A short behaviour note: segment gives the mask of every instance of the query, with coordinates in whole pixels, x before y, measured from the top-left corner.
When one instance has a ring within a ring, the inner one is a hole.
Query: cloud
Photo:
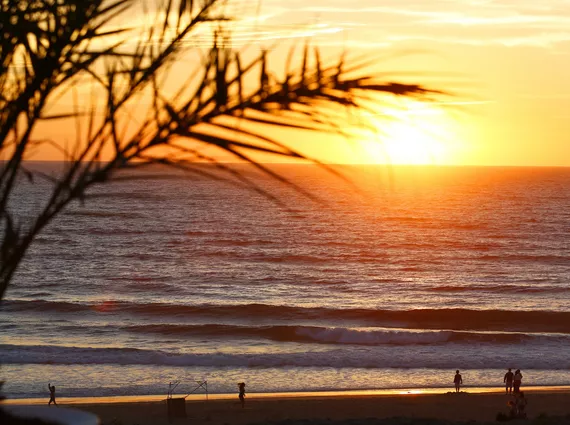
[[[442,43],[447,44],[454,44],[474,46],[495,46],[516,47],[527,46],[525,47],[553,48],[556,44],[570,41],[570,32],[561,32],[559,33],[549,33],[537,34],[526,36],[505,36],[483,37],[462,37],[425,35],[417,33],[404,34],[389,37],[393,45],[397,42],[410,41],[425,41]]]
[[[249,45],[266,48],[276,41],[310,38],[316,45],[369,48],[384,48],[414,40],[435,43],[472,46],[496,46],[545,48],[556,54],[563,52],[563,43],[570,41],[570,0],[381,0],[358,0],[347,6],[346,0],[265,0],[260,3],[255,0],[234,0],[233,7],[223,12],[235,19],[226,24],[231,33],[234,47]],[[197,47],[209,47],[212,42],[212,26],[204,25],[191,38],[188,44]],[[140,16],[131,23],[144,19]]]
[[[272,26],[278,32],[281,25],[306,24],[320,22],[339,29],[350,32],[351,42],[361,41],[365,44],[390,44],[398,40],[421,39],[437,42],[473,45],[533,46],[550,48],[558,43],[568,41],[567,32],[570,28],[570,2],[563,0],[543,0],[539,1],[512,0],[384,0],[379,7],[377,0],[359,0],[348,7],[346,1],[336,0],[314,0],[282,2],[277,0],[265,0],[264,10],[271,13],[272,17],[264,22]]]

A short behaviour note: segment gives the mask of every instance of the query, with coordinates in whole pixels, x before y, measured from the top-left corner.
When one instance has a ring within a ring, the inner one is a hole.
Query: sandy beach
[[[273,423],[278,422],[310,423],[314,424],[322,422],[373,423],[378,419],[395,418],[427,418],[459,422],[464,421],[493,422],[498,412],[506,412],[509,396],[497,393],[451,393],[447,394],[413,394],[358,396],[351,395],[319,397],[279,397],[265,398],[250,394],[243,409],[236,400],[190,400],[186,402],[187,419],[175,419],[173,423],[202,423],[212,425]],[[166,412],[166,405],[164,401],[131,401],[133,402],[77,404],[70,406],[94,413],[99,416],[102,424],[145,425],[169,424]],[[565,417],[565,421],[570,421],[570,393],[566,391],[553,392],[541,391],[537,392],[527,391],[529,419],[535,419],[541,415]],[[560,423],[556,421],[541,421],[541,423]]]

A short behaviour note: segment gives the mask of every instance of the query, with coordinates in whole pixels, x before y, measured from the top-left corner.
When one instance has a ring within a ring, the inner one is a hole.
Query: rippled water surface
[[[170,379],[208,378],[210,392],[235,391],[235,382],[248,381],[252,392],[435,386],[449,386],[455,369],[462,369],[465,383],[476,386],[501,385],[504,367],[522,368],[526,384],[570,385],[570,191],[570,169],[508,168],[343,168],[350,183],[313,166],[275,166],[282,173],[318,200],[311,199],[290,187],[264,177],[254,176],[259,186],[280,200],[275,203],[256,192],[211,180],[181,178],[131,180],[95,190],[108,195],[74,206],[58,218],[38,239],[20,269],[0,311],[0,348],[7,395],[14,397],[45,396],[44,381],[58,382],[61,395],[151,394],[165,392]],[[18,209],[25,215],[37,207],[45,190],[41,186],[21,187]]]

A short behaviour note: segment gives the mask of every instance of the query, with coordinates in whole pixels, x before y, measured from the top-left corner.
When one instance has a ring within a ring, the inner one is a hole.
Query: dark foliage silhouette
[[[357,60],[347,63],[343,55],[332,64],[324,64],[317,49],[307,45],[299,56],[299,67],[291,65],[295,55],[292,51],[282,79],[269,72],[269,51],[263,51],[248,59],[230,47],[227,28],[231,23],[220,0],[163,0],[144,12],[151,23],[131,28],[121,23],[142,3],[134,0],[0,0],[0,223],[2,234],[0,246],[0,300],[4,294],[19,264],[36,237],[46,225],[72,202],[88,200],[90,187],[121,178],[134,178],[118,173],[123,170],[140,169],[155,164],[165,164],[193,175],[232,181],[271,196],[234,168],[199,149],[204,145],[214,146],[239,161],[249,163],[283,183],[304,190],[259,162],[255,154],[261,153],[316,162],[271,137],[271,127],[313,131],[343,132],[338,123],[345,108],[365,110],[371,108],[378,95],[418,97],[426,99],[439,94],[420,85],[396,83],[360,74],[367,61]],[[12,206],[22,184],[36,184],[50,184],[45,201],[36,215],[18,216]],[[64,170],[54,175],[31,167],[28,162],[38,150],[46,147],[59,150],[65,160]],[[75,143],[41,138],[38,126],[54,119],[77,127]],[[176,67],[177,61],[197,50],[203,52],[203,61],[183,73]],[[172,74],[181,82],[178,91],[167,90],[166,86]],[[192,40],[203,39],[206,31],[210,47],[199,49]],[[73,106],[64,109],[62,99],[73,99]],[[137,109],[143,100],[148,106],[143,114]],[[80,94],[88,86],[91,95]],[[207,168],[199,165],[205,162],[215,166]]]

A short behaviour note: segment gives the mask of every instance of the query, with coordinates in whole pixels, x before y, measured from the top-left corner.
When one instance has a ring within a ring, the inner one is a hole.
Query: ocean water
[[[309,195],[241,166],[240,171],[277,199],[271,200],[256,191],[218,181],[159,170],[93,190],[94,198],[71,206],[40,235],[24,261],[0,309],[0,376],[5,380],[4,393],[11,398],[46,397],[47,381],[57,386],[59,396],[92,396],[166,394],[169,382],[180,381],[178,392],[192,392],[196,381],[207,380],[209,393],[237,392],[237,382],[246,381],[248,392],[268,392],[398,388],[451,387],[455,370],[460,368],[466,386],[501,386],[505,367],[521,368],[524,385],[570,385],[570,169],[528,168],[380,167],[342,167],[348,182],[313,165],[280,165],[275,168]],[[47,187],[22,182],[15,209],[25,216],[39,207]]]

